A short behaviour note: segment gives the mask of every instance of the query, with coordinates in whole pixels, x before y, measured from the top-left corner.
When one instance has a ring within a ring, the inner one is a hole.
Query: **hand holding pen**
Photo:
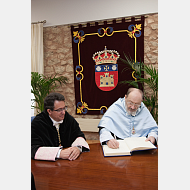
[[[114,134],[114,139],[109,140],[107,143],[108,147],[111,148],[115,149],[119,148],[119,143],[116,139],[116,137]]]

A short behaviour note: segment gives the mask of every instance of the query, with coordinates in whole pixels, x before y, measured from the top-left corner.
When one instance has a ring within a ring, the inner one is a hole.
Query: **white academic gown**
[[[110,132],[111,132],[118,137],[122,139],[129,137],[140,137],[153,136],[156,140],[157,142],[158,138],[158,127],[154,119],[147,108],[146,107],[142,101],[140,107],[137,111],[135,116],[129,115],[126,110],[125,100],[125,96],[124,98],[120,98],[110,106],[100,121],[98,127],[104,127],[104,128],[100,130],[100,141],[101,143],[107,141],[111,139],[113,139],[113,137]],[[132,130],[134,126],[135,134],[133,134]]]

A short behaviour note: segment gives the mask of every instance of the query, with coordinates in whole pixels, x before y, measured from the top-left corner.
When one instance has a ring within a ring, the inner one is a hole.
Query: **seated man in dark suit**
[[[32,159],[48,160],[52,160],[54,161],[59,158],[62,159],[66,159],[73,160],[77,159],[81,152],[89,151],[89,147],[86,141],[85,142],[85,137],[83,133],[80,129],[78,122],[66,111],[67,107],[65,105],[65,100],[64,96],[58,93],[51,93],[44,99],[44,111],[37,115],[33,120],[31,124],[31,155]]]

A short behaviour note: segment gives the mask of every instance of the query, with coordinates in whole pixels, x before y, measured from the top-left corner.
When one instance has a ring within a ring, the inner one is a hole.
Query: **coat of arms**
[[[118,52],[114,50],[107,50],[106,46],[105,45],[105,50],[103,51],[98,52],[93,55],[93,57],[92,57],[95,62],[95,80],[97,87],[103,91],[110,91],[114,89],[117,86],[118,82],[118,67],[117,60],[119,57],[120,56]]]

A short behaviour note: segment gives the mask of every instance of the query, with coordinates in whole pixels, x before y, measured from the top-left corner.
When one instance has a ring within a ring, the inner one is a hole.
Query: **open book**
[[[133,151],[144,150],[156,149],[157,147],[155,146],[149,141],[146,142],[146,137],[133,137],[131,138],[126,138],[123,140],[117,140],[119,143],[119,148],[115,149],[110,148],[106,145],[104,145],[102,146],[104,155],[105,157],[108,156],[120,156],[131,155],[132,150]]]

